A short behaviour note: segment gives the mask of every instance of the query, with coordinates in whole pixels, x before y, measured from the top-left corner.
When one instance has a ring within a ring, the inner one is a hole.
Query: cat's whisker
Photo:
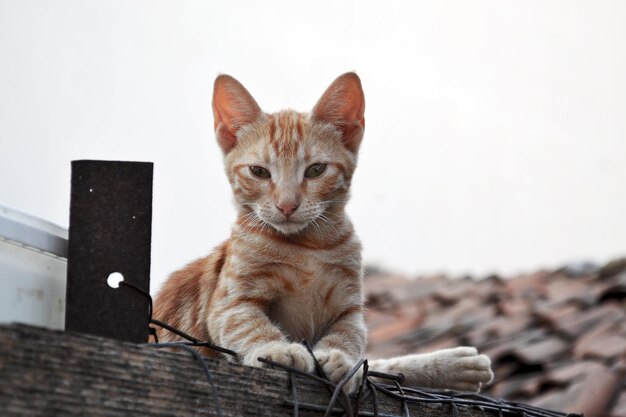
[[[253,212],[249,212],[251,213],[247,213],[240,216],[239,219],[242,221],[247,221],[251,218],[254,217],[255,213]]]
[[[259,218],[259,216],[254,212],[250,212],[252,213],[247,213],[247,214],[240,217],[241,221],[241,225],[244,231],[247,232],[251,232],[254,228],[263,223],[263,220]]]
[[[265,231],[266,227],[271,230],[272,226],[267,222],[261,219],[260,218],[261,224],[261,230],[264,231]]]
[[[261,231],[265,231],[265,230],[267,223],[262,219],[258,217],[256,217],[251,225],[251,229],[261,228]]]
[[[258,227],[260,227],[261,231],[265,231],[266,227],[272,227],[269,224],[254,212],[251,212],[252,216],[249,216],[246,220],[245,218],[245,223],[247,227],[246,230],[252,231],[253,230]]]
[[[344,199],[346,200],[331,200],[321,201],[318,203],[323,204],[342,203],[346,203],[350,200]]]
[[[339,234],[338,225],[338,224],[323,213],[321,213],[317,218],[325,222],[328,226],[332,228],[335,234]]]
[[[323,238],[324,236],[320,227],[317,221],[317,219],[312,219],[310,222],[314,227],[316,231],[316,232],[320,238]]]
[[[246,203],[240,202],[242,203],[238,203],[239,205],[247,207],[251,207],[254,208],[255,206],[255,204],[253,203]]]
[[[253,210],[249,212],[242,215],[242,217],[253,216],[251,215],[256,215],[256,212]]]
[[[254,212],[250,213],[249,213],[240,217],[240,220],[243,222],[248,222],[256,217],[256,213],[252,213]]]

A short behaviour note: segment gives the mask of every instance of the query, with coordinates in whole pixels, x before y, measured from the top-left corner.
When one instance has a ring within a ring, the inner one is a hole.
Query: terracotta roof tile
[[[590,374],[582,381],[583,389],[577,391],[577,395],[573,398],[571,403],[568,404],[562,409],[567,412],[581,413],[591,417],[597,417],[605,415],[607,410],[612,406],[622,387],[623,376],[620,371],[614,370]]]
[[[548,299],[554,302],[561,302],[573,300],[579,301],[585,304],[592,303],[595,296],[589,292],[589,287],[584,281],[569,278],[569,277],[556,275],[558,276],[552,276],[546,286],[546,290]]]
[[[600,362],[588,360],[587,361],[575,362],[567,364],[564,366],[548,371],[544,380],[544,384],[547,384],[561,386],[565,386],[574,381],[578,380],[586,375],[605,372],[609,369]]]
[[[611,409],[614,399],[619,392],[620,388],[617,375],[613,372],[609,371],[605,371],[588,375],[580,380],[572,384],[564,391],[552,389],[540,396],[530,400],[530,404],[543,408],[559,410],[566,412],[583,414],[589,417],[601,417],[606,415],[607,410]]]
[[[531,398],[535,396],[540,392],[544,378],[543,374],[539,372],[513,376],[498,384],[492,389],[491,394],[496,397],[505,398],[509,398],[513,397],[520,398]]]
[[[626,337],[618,333],[622,329],[614,323],[609,322],[602,324],[586,333],[577,340],[574,349],[574,356],[577,358],[592,358],[607,359],[616,358],[626,353]]]
[[[533,373],[520,376],[512,376],[494,386],[490,394],[499,398],[509,398],[513,397],[520,398],[530,398],[538,394],[543,376],[541,373]]]
[[[626,357],[626,258],[600,267],[589,262],[553,271],[542,271],[506,279],[494,276],[481,281],[452,279],[441,276],[410,280],[395,275],[366,280],[365,285],[371,292],[367,316],[371,339],[368,354],[379,358],[462,345],[474,345],[491,358],[495,374],[495,381],[485,389],[485,394],[529,403],[551,409],[586,413],[587,417],[626,417],[626,380],[624,376]],[[621,359],[620,366],[612,366]]]
[[[551,336],[527,344],[515,347],[512,353],[514,355],[522,362],[526,364],[544,364],[560,357],[565,354],[569,348],[569,344],[562,339],[556,336]]]
[[[461,324],[468,326],[494,317],[495,313],[495,309],[491,306],[486,306],[479,300],[471,298],[466,298],[449,307],[441,309],[435,313],[428,316],[425,323],[426,325],[453,326]]]
[[[550,275],[548,271],[540,271],[535,273],[519,276],[506,281],[506,287],[509,292],[516,297],[529,298],[536,298],[539,296],[545,296],[547,292],[545,284]]]
[[[367,291],[370,304],[375,303],[380,296],[384,297],[386,301],[395,304],[400,304],[408,301],[412,302],[419,298],[424,297],[438,290],[441,286],[450,284],[447,280],[440,276],[433,276],[422,279],[417,279],[411,280],[398,275],[390,275],[388,276],[377,276],[368,278],[365,282],[365,286]]]
[[[573,338],[584,333],[600,323],[611,323],[624,320],[625,317],[624,308],[614,303],[607,303],[583,312],[570,320],[559,323],[557,327],[559,331]]]
[[[527,315],[519,315],[512,317],[505,317],[499,316],[472,330],[460,336],[464,343],[479,347],[496,343],[501,339],[510,337],[521,332],[531,324],[531,318]]]
[[[602,266],[599,272],[600,278],[607,278],[618,274],[626,270],[626,257],[613,260]]]
[[[584,388],[584,383],[577,383],[569,388],[568,390],[564,391],[558,389],[554,389],[547,390],[535,397],[526,401],[531,405],[547,409],[554,410],[563,411],[567,405],[572,404]],[[588,416],[591,417],[601,417],[599,416]]]
[[[609,417],[626,417],[626,390],[624,390],[617,399],[614,407]]]
[[[626,352],[626,337],[616,334],[602,333],[595,338],[590,340],[586,343],[577,345],[575,351],[575,356],[583,358],[592,358],[609,359],[621,356]]]
[[[469,298],[475,299],[484,297],[486,288],[479,282],[473,280],[466,279],[457,281],[454,285],[450,285],[439,289],[433,293],[433,297],[444,306],[453,305],[462,300],[465,300]]]
[[[394,322],[397,316],[394,311],[384,310],[380,310],[369,308],[364,313],[367,324],[370,331],[386,325],[390,324]],[[375,337],[374,340],[378,340]]]
[[[567,265],[560,269],[554,272],[562,272],[569,277],[575,278],[579,278],[589,276],[597,276],[601,266],[593,262],[585,261],[580,262],[575,262]]]
[[[501,339],[488,344],[488,348],[482,349],[484,354],[488,355],[492,361],[497,363],[500,360],[504,358],[505,361],[516,360],[513,354],[514,350],[519,346],[531,343],[544,337],[546,337],[546,330],[539,328],[530,328],[511,337]]]
[[[423,322],[423,317],[419,314],[397,314],[393,320],[378,326],[370,330],[370,338],[379,342],[386,342],[397,338],[403,336],[417,327]]]
[[[573,302],[567,302],[565,303],[549,304],[536,309],[533,314],[538,323],[554,328],[558,328],[561,323],[570,321],[579,315],[582,307],[577,303]]]
[[[600,292],[598,295],[600,300],[602,301],[611,299],[622,300],[626,298],[626,272],[623,272],[615,276],[611,279],[607,280],[604,287],[599,288]]]
[[[496,308],[499,314],[511,317],[516,317],[520,315],[527,315],[533,311],[534,302],[528,299],[520,298],[516,298],[518,297],[499,301]]]

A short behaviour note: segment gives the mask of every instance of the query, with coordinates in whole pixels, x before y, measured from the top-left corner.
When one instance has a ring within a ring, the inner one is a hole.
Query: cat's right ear
[[[254,99],[241,83],[234,78],[225,74],[221,74],[216,79],[214,85],[212,106],[214,119],[214,127],[218,143],[225,155],[232,150],[237,142],[237,133],[241,127],[254,122],[262,115],[262,111]]]

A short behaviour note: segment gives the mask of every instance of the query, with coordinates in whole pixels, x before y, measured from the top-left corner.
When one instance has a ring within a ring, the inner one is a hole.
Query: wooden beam
[[[148,346],[83,334],[54,331],[22,325],[0,326],[0,407],[3,415],[18,416],[107,416],[111,417],[132,415],[153,416],[179,416],[218,415],[210,385],[200,363],[186,351],[169,351]],[[293,395],[288,374],[282,370],[253,368],[221,360],[205,359],[215,386],[223,416],[293,416]],[[322,416],[330,398],[329,389],[307,378],[294,376],[300,416]],[[455,415],[449,404],[430,404],[412,403],[407,406],[412,417],[446,417]],[[405,410],[400,400],[377,394],[379,416],[405,416]],[[458,417],[498,416],[498,411],[460,405],[456,409]],[[372,395],[360,407],[361,415],[374,415]]]

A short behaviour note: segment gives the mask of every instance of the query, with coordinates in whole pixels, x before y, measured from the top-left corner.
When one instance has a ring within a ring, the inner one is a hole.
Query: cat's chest
[[[284,268],[291,284],[289,288],[279,293],[275,299],[269,312],[270,319],[278,324],[295,343],[304,339],[314,342],[322,336],[325,332],[343,303],[348,301],[332,295],[336,290],[344,285],[347,278],[343,276],[340,270],[334,270],[326,265],[313,258],[300,261],[294,268]]]

